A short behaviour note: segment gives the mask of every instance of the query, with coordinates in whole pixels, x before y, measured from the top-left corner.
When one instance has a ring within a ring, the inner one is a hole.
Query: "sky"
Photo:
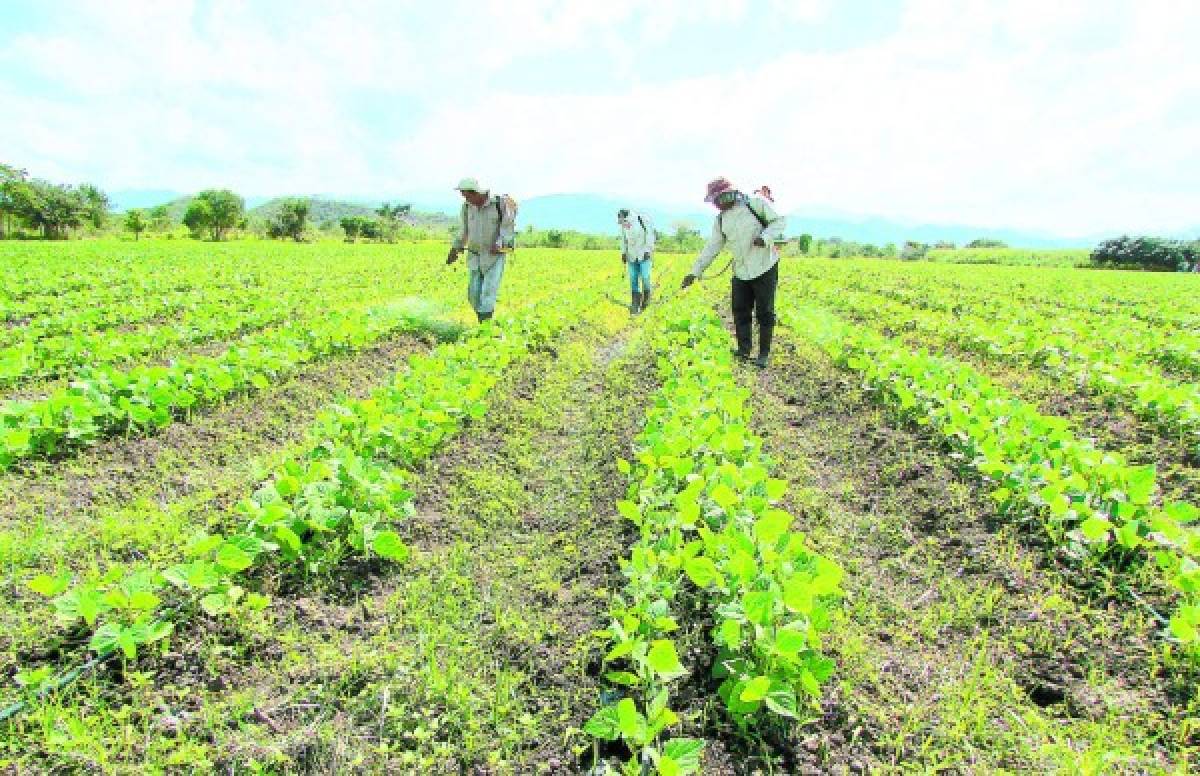
[[[1192,0],[624,0],[328,1],[123,0],[0,0],[0,159],[55,181],[93,181],[108,190],[232,188],[246,196],[323,194],[366,199],[448,199],[458,178],[469,174],[520,199],[555,192],[593,192],[637,201],[700,205],[706,181],[723,174],[747,190],[768,182],[783,209],[879,215],[914,221],[1035,229],[1066,236],[1125,231],[1200,230],[1200,4]]]

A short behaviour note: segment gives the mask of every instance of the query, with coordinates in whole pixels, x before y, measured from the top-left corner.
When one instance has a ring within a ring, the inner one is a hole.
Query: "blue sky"
[[[1042,229],[1068,236],[1130,229],[1172,231],[1200,227],[1200,4],[1180,1],[821,0],[493,1],[195,2],[0,2],[0,158],[55,180],[92,180],[109,189],[231,187],[249,196],[320,193],[363,198],[430,198],[444,195],[459,176],[472,173],[521,198],[556,192],[595,192],[641,201],[694,204],[709,177],[724,174],[750,187],[769,182],[784,206],[932,221]]]

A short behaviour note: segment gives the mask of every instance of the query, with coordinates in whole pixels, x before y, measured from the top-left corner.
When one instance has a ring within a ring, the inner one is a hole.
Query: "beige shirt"
[[[642,261],[647,253],[652,255],[655,247],[655,234],[653,224],[649,216],[631,211],[626,219],[630,227],[621,226],[622,248],[622,256],[631,261]]]
[[[515,216],[505,204],[502,198],[494,196],[489,193],[487,200],[480,208],[464,201],[460,216],[460,231],[453,244],[455,251],[465,248],[468,252],[468,268],[488,270],[501,255],[492,252],[503,248],[510,251],[513,246],[515,231]]]
[[[710,238],[694,264],[691,274],[699,278],[723,249],[728,248],[733,257],[732,263],[734,276],[742,280],[752,280],[769,271],[778,262],[778,252],[773,240],[781,238],[786,225],[786,219],[778,215],[764,199],[754,198],[746,202],[742,202],[719,214],[715,220]],[[751,209],[751,202],[756,211],[763,216],[768,224],[764,227]],[[753,239],[760,237],[766,242],[764,246],[753,246]]]

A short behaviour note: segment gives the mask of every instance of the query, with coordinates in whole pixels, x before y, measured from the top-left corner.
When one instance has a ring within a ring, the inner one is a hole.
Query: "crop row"
[[[821,633],[828,629],[840,592],[841,568],[809,550],[802,534],[792,531],[793,516],[772,505],[785,493],[785,482],[769,477],[770,463],[749,426],[748,391],[735,382],[725,331],[712,311],[698,308],[674,320],[658,335],[659,369],[664,381],[636,441],[634,463],[621,463],[631,480],[628,499],[618,503],[618,511],[636,527],[637,537],[628,558],[621,561],[624,588],[611,599],[605,679],[621,688],[616,699],[597,710],[583,730],[602,742],[622,742],[631,754],[620,772],[635,775],[651,770],[664,776],[697,772],[704,744],[697,739],[668,737],[666,731],[680,721],[671,706],[672,684],[691,673],[680,657],[687,627],[680,616],[711,617],[714,624],[701,651],[717,653],[713,671],[722,705],[741,730],[748,732],[802,716],[805,699],[817,698],[834,664],[821,654]]]
[[[87,371],[92,368],[123,364],[144,356],[167,353],[181,346],[223,339],[261,329],[286,320],[308,319],[326,310],[359,308],[379,297],[379,289],[362,290],[354,286],[345,287],[335,280],[313,287],[301,285],[266,293],[258,289],[222,293],[221,298],[193,304],[181,318],[169,324],[127,331],[86,333],[86,327],[61,336],[29,337],[17,345],[0,350],[0,389],[31,380],[71,376],[72,371],[83,370],[80,379],[88,379]],[[419,275],[412,281],[415,287],[424,276]]]
[[[1112,397],[1166,433],[1187,439],[1194,456],[1200,457],[1200,385],[1172,380],[1158,368],[1146,363],[1137,346],[1131,343],[1128,349],[1091,345],[1047,324],[1022,325],[1016,321],[994,321],[970,315],[954,315],[905,306],[882,297],[846,291],[836,293],[817,291],[811,295],[827,304],[873,324],[899,330],[913,330],[941,342],[950,342],[962,349],[982,356],[1037,369],[1071,386],[1081,386],[1089,392]]]
[[[820,308],[800,306],[783,310],[783,321],[824,348],[838,364],[857,373],[899,417],[936,429],[954,455],[989,485],[1002,513],[1015,519],[1035,519],[1051,539],[1082,560],[1103,560],[1118,569],[1134,561],[1153,560],[1163,582],[1177,593],[1180,602],[1169,623],[1173,638],[1193,648],[1200,643],[1200,534],[1190,524],[1200,517],[1200,510],[1188,503],[1156,504],[1157,482],[1154,466],[1132,466],[1120,454],[1096,448],[1090,440],[1078,438],[1064,418],[1043,415],[968,365],[948,357],[912,351],[874,331],[847,322]]]
[[[151,433],[196,407],[215,404],[235,393],[266,389],[272,381],[296,371],[300,366],[333,353],[360,350],[397,331],[426,325],[421,313],[398,305],[359,312],[331,312],[319,319],[294,322],[276,329],[244,338],[219,355],[188,357],[168,366],[141,366],[125,371],[101,367],[44,398],[31,401],[12,400],[0,403],[0,469],[29,457],[57,455],[113,435]]]
[[[916,262],[806,260],[792,264],[790,274],[813,278],[836,277],[839,283],[853,285],[867,291],[903,294],[927,303],[957,307],[963,304],[987,311],[995,305],[1023,309],[1036,308],[1051,316],[1064,314],[1092,317],[1098,327],[1120,328],[1130,322],[1154,325],[1171,330],[1200,330],[1200,298],[1196,293],[1196,277],[1177,273],[1139,273],[1134,283],[1127,272],[1041,268],[977,267]]]
[[[814,280],[822,295],[860,292],[897,301],[909,307],[935,311],[966,319],[979,328],[1020,329],[1032,339],[1053,337],[1095,354],[1114,353],[1116,358],[1138,356],[1172,370],[1200,377],[1200,333],[1193,329],[1164,327],[1125,314],[1113,313],[1102,314],[1067,309],[1044,302],[1020,301],[996,296],[994,292],[978,289],[966,291],[929,284],[912,286],[878,286],[861,279],[837,283],[840,292],[831,287],[827,279]]]
[[[291,456],[235,506],[226,522],[237,530],[198,534],[180,550],[180,562],[161,569],[114,566],[98,578],[73,580],[69,572],[39,575],[27,583],[34,592],[50,598],[56,617],[66,628],[85,627],[90,634],[88,647],[101,657],[119,651],[129,660],[136,659],[142,648],[170,635],[178,623],[202,614],[214,618],[246,607],[261,608],[270,604],[267,595],[249,590],[265,566],[300,577],[331,572],[348,556],[403,562],[410,552],[397,529],[414,508],[409,483],[414,468],[469,422],[486,414],[490,391],[507,366],[566,326],[581,296],[574,301],[512,321],[488,324],[461,341],[440,345],[429,354],[410,357],[406,370],[366,399],[335,405],[321,414],[306,435],[303,452]],[[57,686],[51,666],[22,672],[17,679],[30,691]]]

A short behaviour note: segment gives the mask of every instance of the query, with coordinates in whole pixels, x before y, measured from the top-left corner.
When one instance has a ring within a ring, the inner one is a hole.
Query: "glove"
[[[695,283],[697,279],[693,274],[687,274],[683,279],[681,289],[685,289]]]
[[[765,247],[766,244],[762,236],[754,238],[753,243],[754,246]]]
[[[645,261],[649,261],[651,258],[651,254],[648,252],[646,252],[643,257],[644,262]]]

